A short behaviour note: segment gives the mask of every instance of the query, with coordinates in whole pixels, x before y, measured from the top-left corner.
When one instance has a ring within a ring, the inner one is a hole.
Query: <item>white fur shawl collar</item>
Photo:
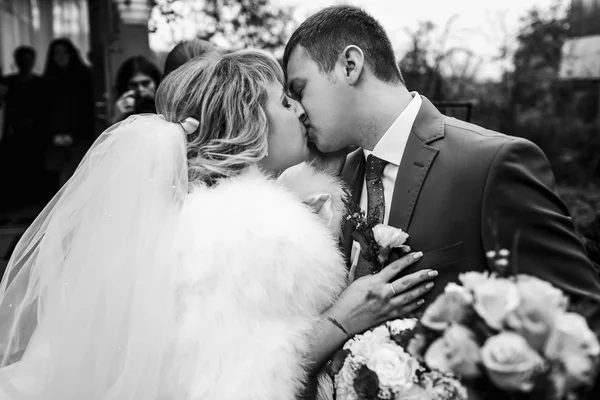
[[[177,242],[181,261],[177,266],[178,308],[178,323],[175,341],[174,362],[166,383],[173,399],[232,400],[267,400],[294,399],[306,379],[303,358],[308,349],[317,316],[332,304],[346,283],[346,268],[337,247],[337,238],[314,212],[299,200],[314,191],[323,191],[332,194],[333,209],[342,210],[340,186],[335,179],[316,172],[310,167],[302,165],[285,174],[278,180],[269,179],[256,168],[249,169],[237,177],[225,180],[213,188],[197,187],[190,194],[182,210],[181,225]]]

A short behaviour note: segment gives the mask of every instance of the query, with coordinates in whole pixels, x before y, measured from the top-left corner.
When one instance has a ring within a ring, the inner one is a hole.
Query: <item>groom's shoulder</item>
[[[504,142],[511,141],[514,137],[482,127],[478,125],[460,120],[452,117],[445,117],[445,138],[455,139],[459,137],[463,140],[478,140],[476,141],[487,140],[497,142]]]
[[[504,147],[511,147],[515,145],[519,146],[536,147],[533,143],[526,139],[506,134],[485,128],[478,125],[450,117],[445,117],[444,141],[448,144],[455,144],[460,147],[460,150],[464,152],[470,148],[480,151],[486,149],[494,152]]]

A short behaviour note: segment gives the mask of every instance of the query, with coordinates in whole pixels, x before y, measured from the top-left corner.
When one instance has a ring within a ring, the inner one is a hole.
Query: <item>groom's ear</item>
[[[343,50],[342,57],[342,63],[344,70],[344,77],[350,85],[354,85],[358,82],[360,77],[363,72],[364,66],[364,53],[358,46],[354,45],[349,45]]]

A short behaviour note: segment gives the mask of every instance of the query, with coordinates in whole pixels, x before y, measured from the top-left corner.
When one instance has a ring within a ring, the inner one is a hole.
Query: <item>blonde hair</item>
[[[213,184],[220,178],[234,176],[248,166],[257,162],[266,155],[267,149],[268,119],[265,110],[267,98],[267,88],[272,82],[284,82],[283,71],[275,58],[266,52],[258,50],[241,50],[226,54],[211,54],[202,59],[193,59],[168,75],[159,86],[156,96],[157,113],[162,114],[167,121],[178,122],[190,117],[196,118],[200,123],[196,132],[187,136],[188,171],[190,183],[201,181],[209,185]]]

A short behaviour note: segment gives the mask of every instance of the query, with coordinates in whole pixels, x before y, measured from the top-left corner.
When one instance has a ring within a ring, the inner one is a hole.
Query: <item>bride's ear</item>
[[[364,69],[364,64],[365,60],[363,51],[358,46],[354,45],[349,45],[343,50],[341,59],[342,65],[344,69],[344,77],[347,82],[352,86],[356,85]]]

